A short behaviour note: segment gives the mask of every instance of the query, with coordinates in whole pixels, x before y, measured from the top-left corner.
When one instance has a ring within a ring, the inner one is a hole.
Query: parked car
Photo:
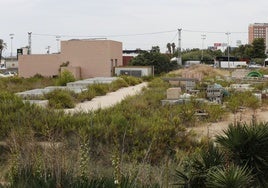
[[[12,77],[17,75],[17,73],[15,73],[17,72],[7,71],[3,73],[0,73],[0,77]]]
[[[251,62],[248,64],[248,68],[261,68],[262,66],[254,62]]]

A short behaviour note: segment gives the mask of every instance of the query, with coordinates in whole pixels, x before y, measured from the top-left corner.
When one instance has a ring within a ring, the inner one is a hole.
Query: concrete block
[[[177,87],[175,88],[171,88],[167,89],[167,99],[179,99],[181,92],[181,88]]]

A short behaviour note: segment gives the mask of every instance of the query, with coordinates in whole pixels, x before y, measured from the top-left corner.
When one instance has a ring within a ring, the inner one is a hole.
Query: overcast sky
[[[133,49],[140,48],[145,50],[157,45],[160,46],[162,52],[166,52],[166,44],[173,42],[178,46],[178,28],[182,29],[181,38],[182,48],[199,48],[211,46],[215,43],[228,43],[228,38],[226,34],[229,31],[229,45],[236,46],[237,40],[241,40],[242,44],[246,44],[248,40],[248,25],[251,23],[268,23],[268,0],[160,0],[0,0],[1,21],[0,38],[6,42],[7,48],[4,52],[4,56],[10,55],[11,49],[11,43],[10,34],[14,34],[14,38],[12,42],[13,56],[16,52],[16,49],[28,45],[28,32],[32,32],[32,53],[46,53],[46,47],[51,46],[51,52],[57,52],[57,45],[56,36],[60,35],[62,40],[67,40],[77,38],[92,38],[104,37],[109,39],[123,42],[123,49]],[[206,39],[201,40],[203,34],[206,35]]]

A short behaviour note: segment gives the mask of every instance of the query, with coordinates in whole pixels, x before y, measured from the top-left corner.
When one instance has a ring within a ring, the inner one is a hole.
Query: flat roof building
[[[114,67],[122,66],[122,43],[117,41],[107,40],[94,40],[84,39],[82,40],[76,39],[65,41],[61,41],[61,52],[57,54],[39,54],[23,55],[19,55],[18,62],[18,70],[19,76],[24,77],[31,77],[38,74],[49,77],[58,76],[61,68],[64,64],[64,68],[72,72],[77,79],[84,79],[94,77],[108,77],[113,76]]]
[[[263,38],[265,42],[266,48],[266,54],[268,51],[268,47],[267,49],[268,41],[268,23],[253,23],[255,24],[250,24],[248,28],[248,43],[251,44],[255,40],[253,39],[259,38]]]

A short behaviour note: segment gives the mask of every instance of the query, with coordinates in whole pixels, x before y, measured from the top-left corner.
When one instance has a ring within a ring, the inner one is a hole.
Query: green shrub
[[[128,87],[128,83],[123,79],[119,78],[118,79],[112,82],[109,86],[109,91],[115,91],[123,87]]]
[[[128,85],[133,86],[138,84],[142,82],[141,78],[139,78],[131,76],[126,76],[124,75],[119,77],[123,78],[128,84]]]
[[[89,101],[93,99],[96,95],[96,91],[92,89],[87,89],[89,90],[83,91],[79,94],[78,93],[78,97],[77,97],[80,102]]]
[[[61,74],[57,81],[56,80],[56,85],[63,86],[67,86],[65,85],[69,82],[71,82],[75,81],[75,78],[73,74],[69,71],[68,70],[64,70]]]
[[[104,95],[109,92],[109,86],[108,84],[104,84],[96,83],[98,84],[93,84],[88,87],[88,90],[94,90],[96,94],[96,96],[100,96]]]
[[[147,81],[148,82],[153,80],[154,76],[150,75],[151,76],[143,76],[142,79],[143,81]]]
[[[55,90],[46,94],[45,96],[49,101],[49,106],[53,108],[59,109],[64,108],[73,108],[75,106],[74,93],[70,91],[57,89],[58,90]]]

